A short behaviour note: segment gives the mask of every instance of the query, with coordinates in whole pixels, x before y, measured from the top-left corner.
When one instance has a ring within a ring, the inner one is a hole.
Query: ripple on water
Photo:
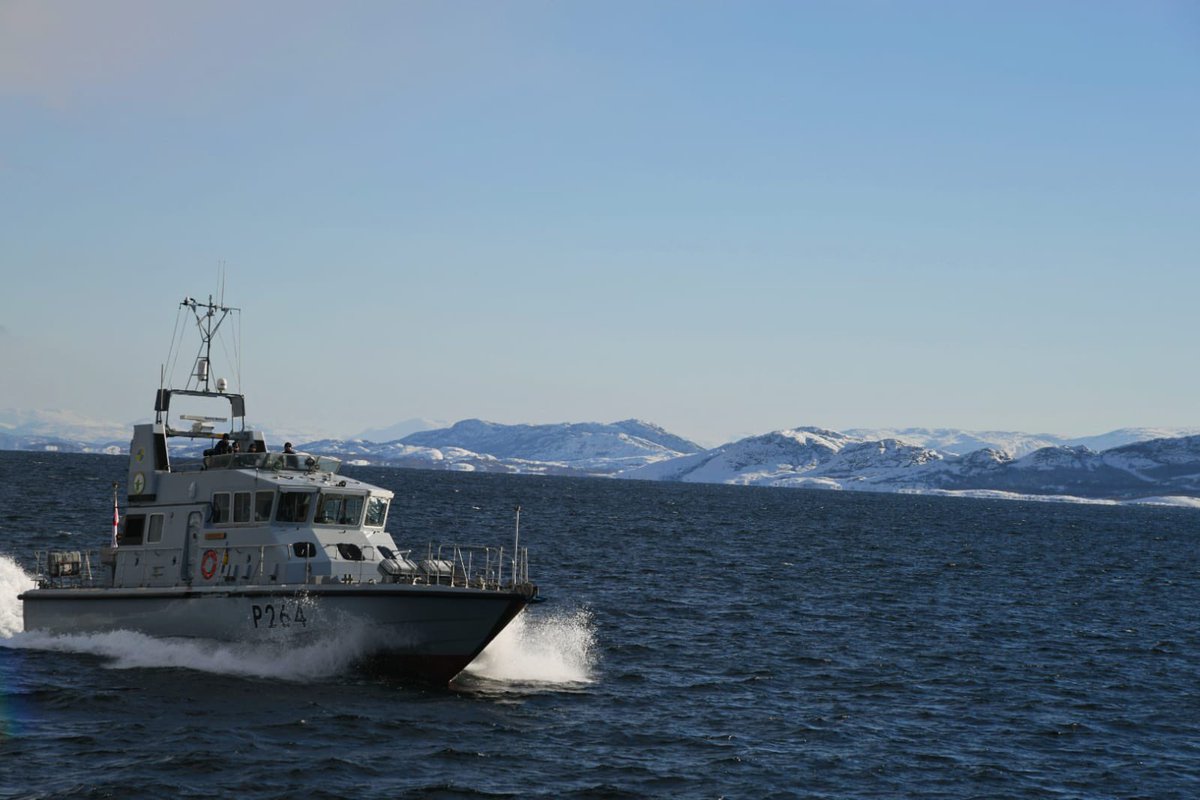
[[[1169,509],[1070,508],[1053,505],[606,481],[376,470],[370,476],[397,492],[388,524],[401,539],[456,526],[509,541],[512,506],[522,504],[522,535],[548,603],[535,607],[448,689],[408,686],[345,672],[275,670],[273,660],[234,650],[205,653],[181,644],[150,643],[136,658],[121,637],[40,650],[15,635],[16,560],[47,541],[31,536],[31,521],[71,548],[103,544],[107,482],[125,478],[121,459],[62,459],[0,453],[0,467],[32,482],[0,485],[0,505],[16,512],[0,519],[0,582],[9,587],[9,606],[0,605],[0,795],[51,797],[243,798],[561,797],[1125,797],[1190,798],[1200,781],[1195,687],[1200,685],[1200,643],[1193,615],[1200,602],[1200,514]],[[103,478],[65,504],[38,488],[69,480],[70,473]]]

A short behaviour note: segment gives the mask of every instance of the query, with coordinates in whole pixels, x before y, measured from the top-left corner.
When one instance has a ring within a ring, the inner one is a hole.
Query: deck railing
[[[114,586],[114,573],[120,577],[122,587],[132,588],[178,586],[252,586],[307,585],[335,583],[405,583],[491,590],[516,590],[529,585],[528,550],[522,547],[516,559],[502,547],[428,543],[424,558],[410,562],[411,549],[394,553],[386,548],[356,547],[361,558],[347,558],[337,543],[323,544],[325,558],[316,559],[317,548],[305,548],[300,556],[292,544],[228,546],[215,544],[191,549],[185,566],[185,549],[148,546],[105,547],[98,550],[60,551],[35,551],[35,573],[40,588],[108,588]],[[390,554],[414,568],[398,572],[380,569]],[[206,560],[210,550],[216,561]],[[124,556],[118,570],[117,558]]]
[[[263,453],[241,452],[203,456],[202,458],[180,459],[171,463],[171,472],[185,472],[220,469],[254,469],[273,472],[286,471],[323,472],[338,473],[342,463],[340,459],[330,456],[295,453],[269,452]]]

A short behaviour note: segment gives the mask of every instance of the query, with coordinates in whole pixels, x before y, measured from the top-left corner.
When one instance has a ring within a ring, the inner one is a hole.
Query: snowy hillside
[[[1200,435],[1200,428],[1155,428],[1135,427],[1115,430],[1101,435],[1081,437],[1068,440],[1064,443],[1073,446],[1084,446],[1094,451],[1099,452],[1131,444],[1158,439],[1164,439],[1186,437]]]
[[[945,458],[935,451],[892,439],[870,441],[819,428],[805,427],[751,437],[711,450],[624,472],[620,477],[633,479],[777,486],[843,488],[907,488],[916,475],[926,473]]]
[[[1050,434],[1032,434],[1010,431],[967,431],[955,429],[905,428],[897,429],[878,429],[856,428],[847,430],[846,434],[865,440],[893,439],[908,444],[934,450],[947,455],[964,455],[978,450],[991,449],[1005,452],[1016,459],[1040,448],[1067,444],[1069,440]]]
[[[476,453],[484,453],[497,458],[558,465],[576,470],[611,473],[698,451],[700,447],[651,424],[633,419],[609,424],[595,423],[570,423],[539,425],[505,425],[472,419],[459,422],[448,428],[414,433],[400,440],[405,445],[438,448],[453,447]]]
[[[23,438],[79,443],[93,448],[115,442],[128,443],[131,433],[131,425],[93,419],[68,411],[50,409],[37,411],[6,409],[0,411],[0,435],[14,441]]]
[[[349,439],[289,437],[301,451],[339,456],[347,463],[445,470],[602,476],[647,480],[901,492],[940,493],[994,497],[1050,497],[1116,501],[1199,503],[1200,494],[1200,429],[1130,428],[1078,439],[1016,432],[912,428],[835,431],[814,427],[800,427],[752,436],[708,450],[652,424],[632,419],[614,423],[567,423],[548,425],[506,425],[471,419],[447,427],[411,432],[401,438],[382,442],[364,437]],[[125,453],[129,444],[126,427],[100,424],[59,412],[34,414],[0,413],[0,449]],[[204,442],[176,442],[178,455],[198,456]],[[412,420],[373,430],[385,435],[424,423]],[[283,443],[265,427],[272,450]],[[1159,436],[1194,430],[1187,436]]]
[[[1002,450],[985,448],[957,457],[895,439],[863,440],[818,428],[799,428],[745,439],[715,449],[628,471],[619,476],[637,480],[658,480],[762,486],[856,489],[863,491],[952,493],[976,494],[987,491],[994,497],[1059,497],[1125,499],[1176,497],[1200,497],[1200,436],[1143,441],[1099,453],[1084,446],[1047,446],[1015,459]]]
[[[807,475],[829,463],[845,445],[856,440],[843,434],[816,428],[798,428],[755,436],[710,450],[683,456],[625,472],[620,476],[645,480],[661,480],[708,483],[760,484],[773,481],[776,477]]]
[[[590,423],[547,425],[505,425],[471,419],[446,428],[415,432],[399,440],[380,443],[362,439],[324,439],[297,444],[304,451],[338,456],[350,464],[369,464],[432,469],[540,474],[609,475],[697,450],[698,446],[649,423],[630,420],[610,424]]]
[[[801,428],[748,438],[715,449],[627,471],[619,477],[634,479],[882,491],[960,493],[992,492],[992,496],[1061,496],[1083,498],[1131,499],[1170,496],[1200,497],[1200,436],[1142,441],[1098,453],[1083,446],[1055,446],[1041,448],[1015,459],[1002,449],[975,450],[964,456],[947,454],[892,438],[872,441],[815,428]]]
[[[1034,434],[1012,431],[972,431],[944,428],[856,428],[845,430],[847,435],[866,440],[892,439],[937,451],[946,455],[964,455],[981,449],[991,449],[1004,452],[1013,458],[1020,458],[1041,448],[1066,446],[1071,447],[1083,446],[1097,452],[1129,444],[1156,439],[1200,435],[1200,428],[1125,428],[1098,435],[1072,438],[1046,433]]]

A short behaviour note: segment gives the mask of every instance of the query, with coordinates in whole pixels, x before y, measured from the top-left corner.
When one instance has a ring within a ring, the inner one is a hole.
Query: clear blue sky
[[[1197,306],[1200,301],[1200,5],[1162,2],[510,2],[196,3],[0,1],[0,408],[54,408],[121,422],[147,416],[180,298],[214,291],[219,261],[227,264],[227,301],[243,308],[243,384],[252,418],[343,436],[413,417],[535,423],[642,418],[707,443],[806,423],[830,427],[923,425],[1087,435],[1127,425],[1198,425]]]

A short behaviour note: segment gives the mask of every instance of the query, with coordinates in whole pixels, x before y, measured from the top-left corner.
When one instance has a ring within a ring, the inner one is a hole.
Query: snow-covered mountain
[[[963,455],[983,449],[992,449],[1004,452],[1015,458],[1020,457],[1041,448],[1070,444],[1069,440],[1052,434],[1033,434],[1011,431],[971,431],[943,428],[873,428],[855,428],[846,430],[847,435],[870,441],[875,440],[893,439],[908,444],[934,450],[947,455]]]
[[[287,436],[299,450],[335,455],[349,462],[424,468],[562,474],[606,475],[700,450],[699,446],[650,423],[630,419],[614,423],[567,423],[548,425],[505,425],[472,419],[439,429],[414,431],[400,438],[381,441],[362,437],[351,439],[312,439],[294,435]],[[115,441],[91,442],[62,436],[50,437],[40,431],[54,429],[53,416],[38,417],[42,427],[7,425],[17,433],[9,434],[0,426],[0,449],[124,453],[129,443],[129,426],[112,426],[103,432],[114,434]],[[174,444],[176,454],[197,458],[207,442],[181,442]],[[424,422],[410,420],[374,431],[386,435]],[[269,435],[268,444],[274,447],[282,446],[283,436]],[[271,426],[261,426],[271,434]]]
[[[802,427],[751,437],[708,451],[657,463],[622,473],[621,477],[634,479],[755,485],[848,488],[907,486],[912,476],[945,459],[938,452],[894,439],[871,441],[820,428]]]
[[[93,453],[98,445],[103,446],[114,442],[127,444],[131,433],[131,425],[89,418],[71,411],[54,409],[36,410],[2,409],[0,413],[0,438],[0,449],[25,449],[21,448],[10,448],[4,443],[25,439],[70,443],[74,442],[92,448]]]
[[[352,464],[370,464],[420,468],[542,474],[613,475],[625,470],[699,450],[699,446],[646,422],[627,420],[615,423],[566,423],[554,425],[506,425],[473,419],[458,422],[450,427],[413,433],[399,440],[381,443],[363,439],[326,439],[299,443],[298,448],[304,451],[338,456]]]
[[[1101,435],[1072,438],[1064,443],[1070,446],[1085,446],[1092,450],[1099,452],[1141,442],[1159,439],[1170,439],[1200,435],[1200,428],[1157,428],[1134,427],[1118,429]]]
[[[633,419],[612,423],[570,423],[535,425],[507,425],[471,419],[459,422],[448,428],[418,432],[405,437],[400,441],[406,445],[441,449],[452,448],[493,456],[499,459],[543,463],[578,471],[609,474],[701,450],[699,446],[652,424]]]
[[[0,432],[0,450],[40,451],[45,452],[100,453],[115,455],[125,454],[128,450],[128,442],[89,442],[52,436],[14,435]]]
[[[290,438],[301,451],[339,456],[348,463],[431,469],[604,476],[648,480],[902,492],[949,493],[999,497],[1058,496],[1112,500],[1171,497],[1200,498],[1200,429],[1129,428],[1077,440],[1046,434],[923,428],[831,430],[807,426],[757,435],[706,450],[655,425],[633,419],[614,423],[565,423],[553,425],[506,425],[473,419],[436,429],[415,431],[395,440]],[[0,412],[0,449],[125,453],[129,434],[124,426],[108,426],[52,412],[35,415]],[[197,456],[204,443],[183,444],[175,452]],[[59,429],[88,436],[75,438],[56,433]],[[380,431],[397,432],[413,420]],[[274,449],[284,440],[273,437],[268,440]]]
[[[889,438],[874,441],[816,428],[800,428],[747,438],[715,449],[653,464],[623,473],[620,477],[634,479],[904,492],[965,493],[991,492],[995,496],[1064,496],[1082,498],[1128,499],[1169,496],[1200,497],[1200,435],[1139,441],[1099,453],[1081,445],[1059,445],[1040,448],[1017,458],[1000,448],[977,449],[960,456]]]
[[[866,440],[895,439],[902,442],[934,450],[947,455],[964,455],[981,449],[992,449],[1004,452],[1014,458],[1019,458],[1045,447],[1071,447],[1084,446],[1097,452],[1133,443],[1155,439],[1200,435],[1200,428],[1125,428],[1098,435],[1072,438],[1046,433],[1034,434],[1012,431],[972,431],[944,428],[856,428],[844,431],[847,435]]]
[[[749,437],[732,444],[663,461],[625,472],[620,476],[646,480],[660,480],[702,483],[773,484],[776,479],[814,474],[828,464],[845,445],[856,440],[843,434],[818,428],[798,428]]]

